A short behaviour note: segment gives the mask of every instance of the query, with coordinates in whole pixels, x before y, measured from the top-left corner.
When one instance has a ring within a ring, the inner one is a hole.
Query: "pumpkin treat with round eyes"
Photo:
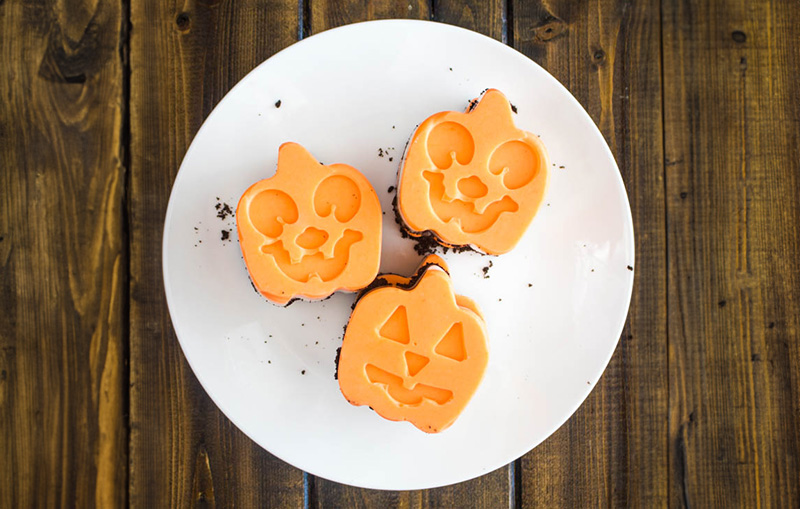
[[[363,293],[357,301],[347,326],[338,362],[338,379],[343,396],[353,405],[368,405],[384,418],[395,421],[407,421],[426,433],[437,433],[449,427],[461,413],[479,386],[488,361],[488,348],[485,322],[475,303],[466,297],[455,294],[445,263],[434,255],[425,259],[412,278],[389,274],[378,278],[379,284]]]
[[[239,241],[250,278],[259,292],[275,304],[285,305],[295,298],[322,299],[339,290],[356,291],[367,286],[378,274],[381,246],[382,213],[377,195],[366,177],[353,167],[343,164],[321,165],[301,144],[285,143],[279,149],[277,170],[274,176],[255,183],[242,196],[237,207],[236,218]]]
[[[451,247],[467,246],[487,254],[501,254],[510,251],[521,239],[541,204],[548,183],[549,160],[546,149],[538,137],[515,126],[510,103],[500,91],[491,88],[466,112],[445,111],[432,115],[419,126],[410,140],[398,178],[397,214],[411,236],[432,235],[441,244]]]

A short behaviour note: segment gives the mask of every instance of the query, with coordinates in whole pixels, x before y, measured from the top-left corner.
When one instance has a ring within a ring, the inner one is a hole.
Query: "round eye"
[[[475,145],[473,137],[470,133],[463,125],[453,122],[444,122],[434,127],[429,134],[427,140],[427,148],[429,156],[435,165],[440,169],[447,169],[452,165],[454,156],[457,161],[462,165],[468,164],[473,158],[475,150]]]
[[[490,159],[489,168],[491,173],[498,175],[504,172],[503,179],[504,186],[511,190],[520,188],[531,182],[536,176],[540,170],[540,160],[537,155],[529,145],[519,140],[507,141],[497,148]]]
[[[284,224],[292,224],[298,220],[298,209],[293,199],[285,192],[275,189],[269,189],[258,194],[252,201],[248,209],[248,213],[250,220],[255,228],[260,232],[265,235],[272,238],[278,238],[283,231]]]
[[[336,219],[342,223],[349,222],[356,214],[361,206],[361,193],[356,183],[349,178],[341,175],[334,175],[323,180],[315,191],[314,200],[314,208],[316,213],[321,217],[326,217],[333,213]]]

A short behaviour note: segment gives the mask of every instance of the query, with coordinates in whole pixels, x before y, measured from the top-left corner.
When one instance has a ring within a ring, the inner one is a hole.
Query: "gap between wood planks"
[[[131,349],[130,340],[130,309],[131,305],[130,290],[130,282],[132,277],[131,260],[131,194],[132,184],[131,159],[130,82],[130,58],[131,0],[121,0],[119,55],[122,74],[122,99],[121,104],[122,114],[120,134],[121,165],[124,173],[123,203],[120,208],[123,215],[122,222],[123,251],[125,258],[126,290],[123,295],[122,338],[124,363],[122,376],[123,394],[123,407],[127,411],[122,421],[126,425],[125,434],[127,445],[127,464],[123,475],[126,504],[130,504],[130,466],[132,450],[131,443],[130,353]]]

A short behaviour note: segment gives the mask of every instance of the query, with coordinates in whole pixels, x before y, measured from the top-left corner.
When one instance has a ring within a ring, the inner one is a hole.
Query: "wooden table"
[[[0,449],[0,507],[89,506],[184,507],[188,506],[349,507],[585,507],[589,506],[800,507],[800,35],[800,3],[788,0],[671,1],[627,0],[470,1],[243,0],[0,0]],[[211,109],[240,78],[270,55],[302,38],[349,22],[388,17],[432,19],[467,27],[508,43],[548,69],[577,97],[598,124],[615,155],[630,197],[636,233],[637,269],[630,314],[615,354],[597,387],[573,417],[545,443],[507,467],[461,485],[419,492],[380,492],[352,488],[312,477],[274,458],[238,431],[210,401],[187,365],[171,326],[162,287],[160,250],[163,218],[172,182],[190,141]]]

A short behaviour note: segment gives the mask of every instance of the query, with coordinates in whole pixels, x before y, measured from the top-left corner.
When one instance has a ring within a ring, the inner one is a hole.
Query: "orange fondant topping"
[[[355,291],[368,285],[378,273],[380,256],[382,213],[376,193],[366,178],[357,169],[344,164],[322,165],[303,147],[295,143],[285,143],[280,147],[276,174],[251,186],[240,199],[236,215],[239,240],[249,274],[258,291],[275,303],[284,304],[297,297],[313,299],[323,298],[341,289]]]
[[[520,240],[542,202],[548,179],[549,161],[545,147],[538,137],[515,127],[509,102],[501,92],[491,89],[483,95],[475,108],[465,113],[448,111],[435,114],[423,122],[415,132],[410,142],[399,178],[398,191],[398,210],[407,227],[413,232],[431,231],[447,245],[470,245],[485,253],[500,254],[510,251]]]
[[[384,277],[387,283],[366,293],[358,300],[347,327],[339,360],[338,377],[341,390],[347,400],[355,405],[369,405],[380,415],[390,420],[408,421],[421,430],[431,433],[442,431],[452,424],[470,400],[481,380],[488,361],[488,349],[485,323],[474,302],[462,296],[455,295],[443,261],[433,255],[423,262],[415,275],[408,279],[401,276]],[[402,287],[416,280],[411,288]]]

